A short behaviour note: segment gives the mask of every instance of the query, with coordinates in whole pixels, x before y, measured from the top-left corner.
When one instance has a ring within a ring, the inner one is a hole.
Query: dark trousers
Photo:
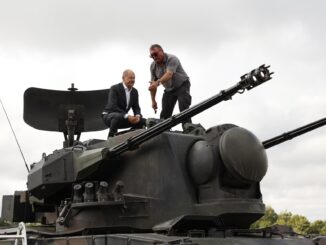
[[[166,119],[172,116],[173,111],[176,103],[178,101],[179,108],[180,112],[185,110],[189,108],[191,104],[190,86],[190,82],[186,81],[178,88],[171,91],[166,91],[163,93],[162,102],[162,110],[160,114],[160,118],[162,119]],[[186,122],[190,122],[191,124],[191,119],[190,119],[185,121]]]
[[[112,137],[117,133],[118,129],[133,127],[131,128],[136,129],[142,128],[145,124],[147,119],[141,118],[138,124],[132,124],[127,120],[129,119],[124,118],[124,113],[113,112],[113,113],[106,114],[103,116],[103,120],[106,126],[107,126],[110,128],[109,135],[107,136]]]

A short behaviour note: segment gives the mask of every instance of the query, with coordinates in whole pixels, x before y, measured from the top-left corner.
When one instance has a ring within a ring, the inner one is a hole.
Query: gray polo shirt
[[[151,75],[151,79],[152,81],[156,80],[160,78],[165,74],[167,70],[172,71],[173,73],[172,79],[171,79],[165,83],[163,85],[166,91],[170,91],[181,86],[185,81],[189,80],[188,76],[184,70],[178,58],[174,55],[164,53],[165,57],[164,56],[164,61],[162,65],[158,65],[153,61],[150,67]]]

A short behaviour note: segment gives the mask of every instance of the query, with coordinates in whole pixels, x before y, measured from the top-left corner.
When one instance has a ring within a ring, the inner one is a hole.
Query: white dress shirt
[[[126,109],[128,108],[130,101],[130,95],[132,88],[129,90],[128,88],[124,83],[123,81],[122,83],[125,91],[126,99],[126,103],[127,101],[126,105]],[[126,114],[125,113],[124,118],[128,118],[128,114]]]

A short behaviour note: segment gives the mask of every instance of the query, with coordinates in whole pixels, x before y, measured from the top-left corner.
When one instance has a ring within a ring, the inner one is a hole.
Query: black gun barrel
[[[128,150],[134,149],[142,143],[175,126],[179,124],[209,108],[225,100],[230,100],[234,94],[238,93],[242,94],[245,90],[249,90],[271,79],[272,72],[269,71],[269,66],[261,65],[261,66],[242,76],[240,82],[233,86],[204,101],[181,112],[161,122],[139,134],[130,138],[124,142],[111,148],[105,153],[107,157],[114,156],[118,155]]]
[[[323,126],[326,125],[326,118],[322,118],[324,119],[321,119],[311,123],[288,132],[286,132],[277,136],[267,140],[263,142],[262,143],[265,149],[267,149],[274,146],[282,143],[289,140],[313,130]]]

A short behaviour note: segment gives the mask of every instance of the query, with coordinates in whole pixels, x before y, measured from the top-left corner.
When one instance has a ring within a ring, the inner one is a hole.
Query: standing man
[[[102,116],[104,122],[110,129],[108,137],[113,137],[117,132],[119,128],[126,128],[130,127],[135,128],[141,128],[145,125],[146,119],[142,118],[140,106],[139,107],[138,91],[133,87],[135,82],[135,73],[131,70],[128,69],[123,72],[122,78],[123,82],[112,86],[109,91],[108,100],[107,104],[104,109]],[[133,116],[128,114],[129,109],[132,108],[134,114]]]
[[[149,48],[150,56],[153,60],[150,67],[151,75],[151,80],[150,84],[149,89],[151,95],[152,103],[152,107],[156,113],[157,107],[156,96],[157,88],[161,85],[165,88],[164,93],[162,99],[162,110],[160,114],[160,118],[163,119],[169,118],[172,114],[177,100],[178,101],[179,107],[180,112],[186,109],[188,109],[191,104],[190,85],[189,77],[184,70],[178,58],[174,55],[165,53],[162,48],[159,44],[154,44]],[[190,118],[187,122],[191,122]]]

